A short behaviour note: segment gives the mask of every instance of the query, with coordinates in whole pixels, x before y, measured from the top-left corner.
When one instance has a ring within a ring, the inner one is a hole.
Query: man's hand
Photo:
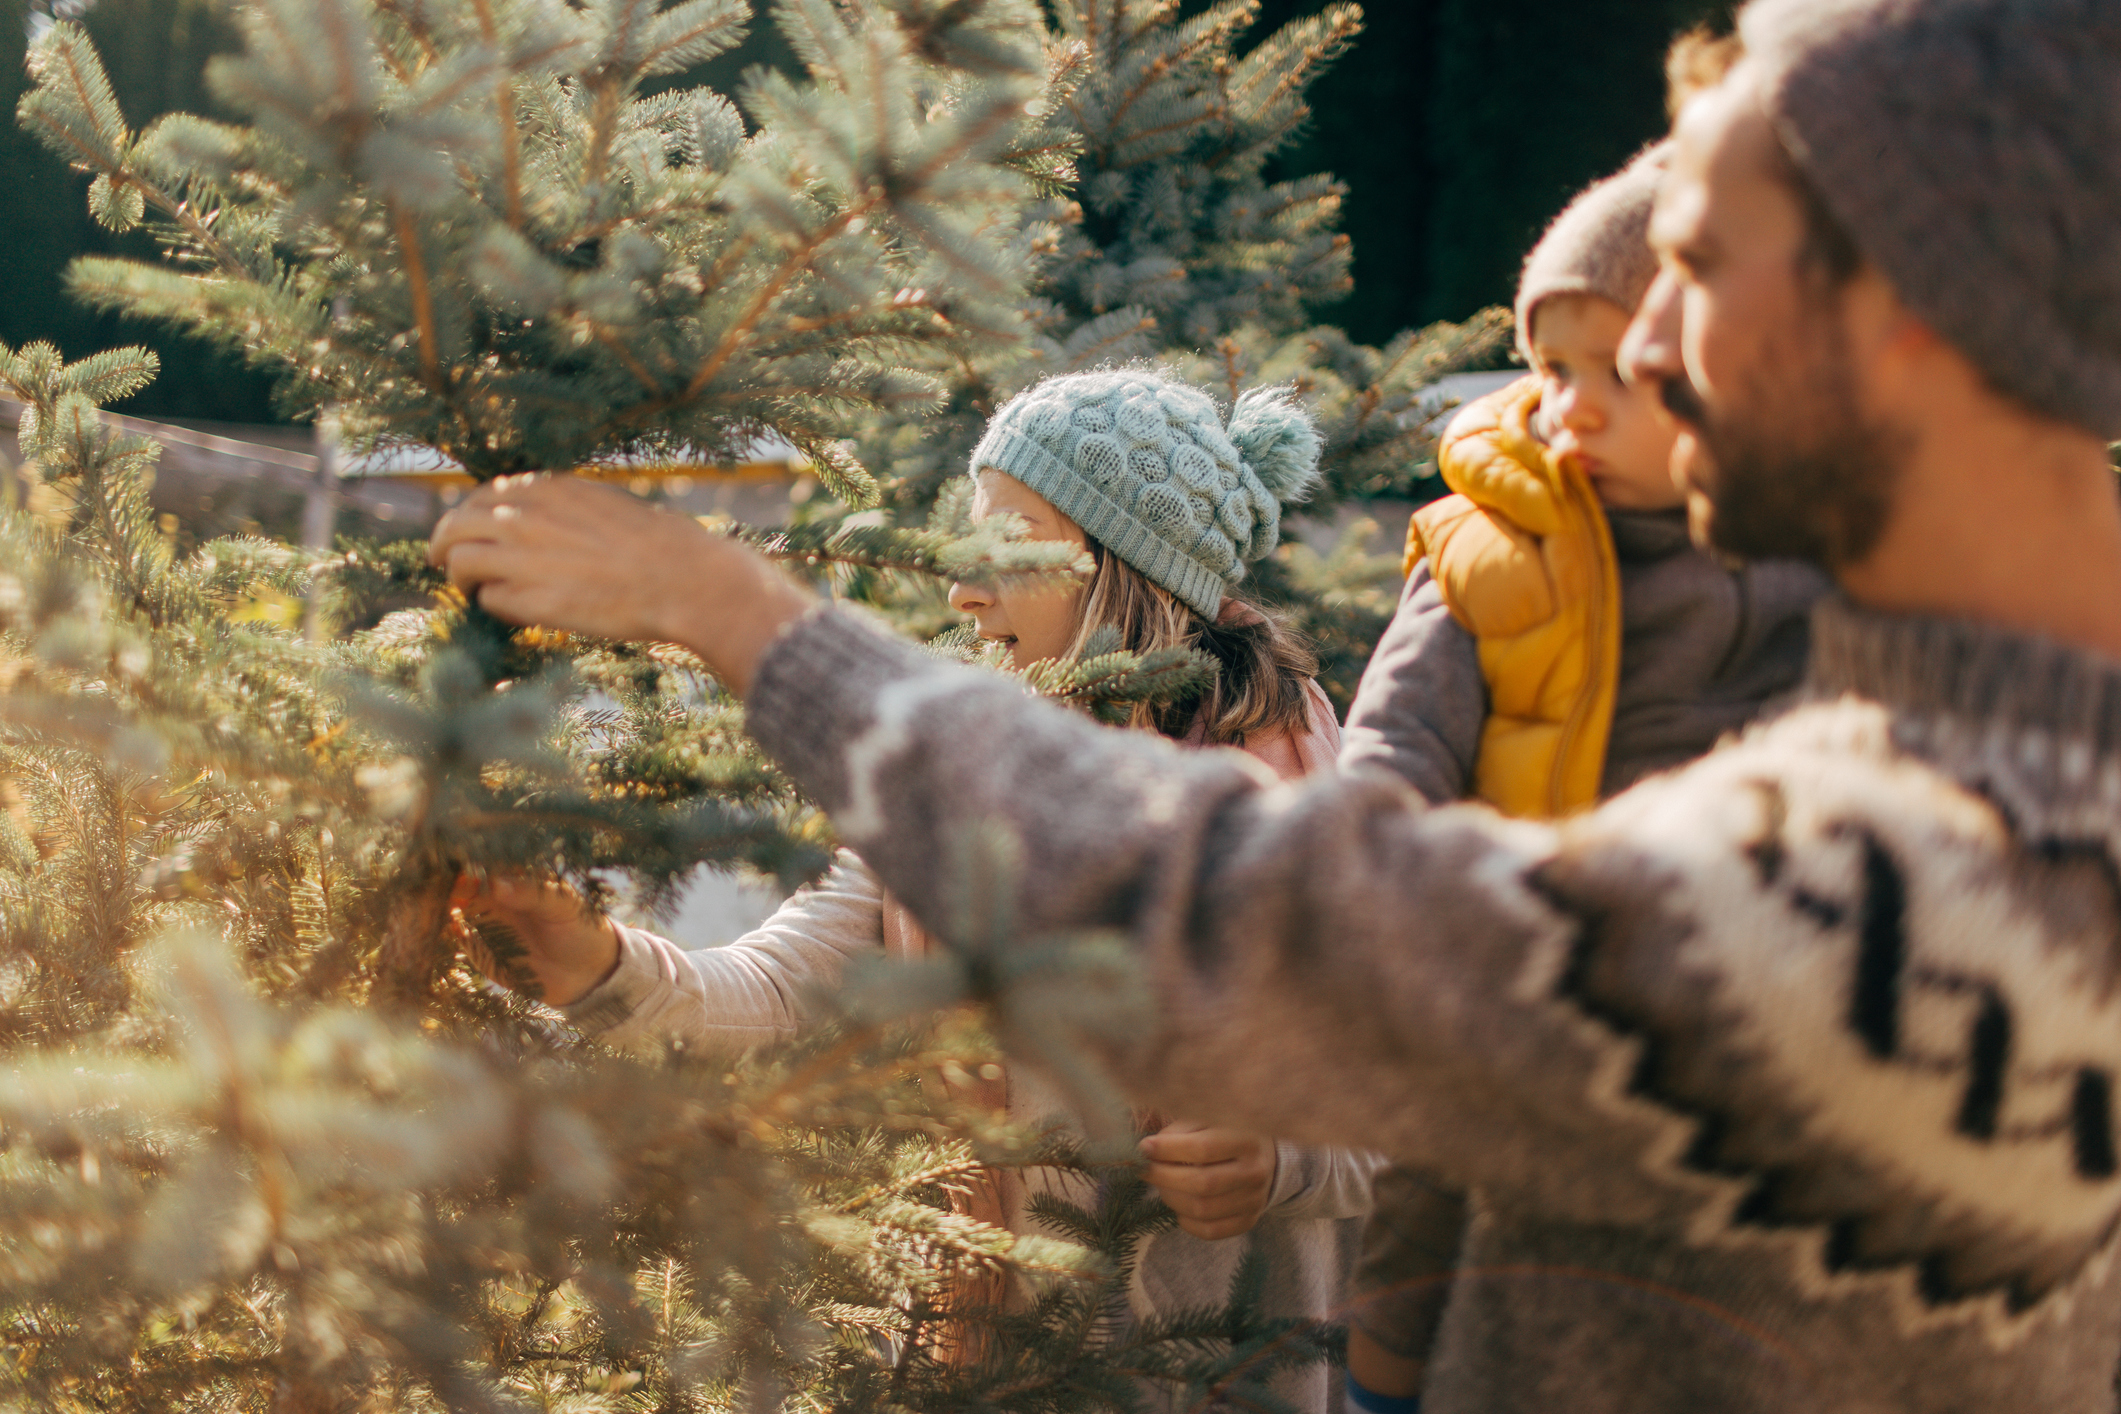
[[[581,998],[613,973],[619,958],[619,938],[612,923],[591,911],[579,894],[559,882],[514,875],[493,875],[482,881],[467,875],[459,877],[451,897],[452,908],[470,921],[509,928],[524,951],[519,963],[537,981],[539,998],[552,1006],[565,1006]],[[496,976],[494,980],[508,986],[516,979]]]
[[[706,530],[692,519],[655,507],[611,488],[570,477],[528,475],[501,478],[476,491],[437,523],[429,558],[483,607],[501,619],[616,639],[672,641],[696,651],[719,677],[740,695],[747,691],[758,661],[779,631],[812,607],[814,598],[750,548]]]
[[[1207,1241],[1240,1235],[1250,1230],[1265,1212],[1276,1174],[1276,1147],[1273,1140],[1241,1131],[1208,1128],[1176,1121],[1141,1141],[1141,1151],[1149,1162],[1145,1178],[1177,1216],[1181,1229]]]

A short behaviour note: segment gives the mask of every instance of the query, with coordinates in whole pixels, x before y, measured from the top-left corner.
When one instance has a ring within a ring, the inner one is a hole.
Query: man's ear
[[[1924,320],[1898,301],[1895,295],[1893,303],[1893,312],[1886,326],[1886,344],[1888,353],[1912,362],[1924,362],[1949,346],[1946,341]]]
[[[1905,406],[1908,400],[1920,396],[1926,383],[1934,377],[1937,358],[1954,352],[1926,321],[1909,308],[1876,267],[1867,263],[1843,285],[1839,295],[1844,330],[1853,367],[1849,371],[1859,384],[1859,393],[1874,411]]]

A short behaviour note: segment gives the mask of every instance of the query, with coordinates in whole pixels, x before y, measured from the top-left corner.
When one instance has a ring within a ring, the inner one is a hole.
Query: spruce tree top
[[[1053,7],[1060,31],[1087,49],[1081,80],[1065,98],[1070,122],[1083,138],[1079,211],[1067,213],[1048,285],[1059,306],[1077,319],[1129,308],[1154,315],[1173,341],[1200,348],[1248,322],[1284,329],[1302,323],[1308,307],[1348,292],[1349,240],[1335,229],[1345,188],[1325,172],[1276,183],[1265,179],[1269,160],[1296,138],[1311,114],[1306,97],[1311,82],[1347,48],[1362,26],[1360,6],[1341,2],[1283,26],[1247,51],[1236,45],[1259,16],[1260,0],[1220,0],[1192,18],[1177,19],[1178,0],[1062,0]]]
[[[1017,334],[1023,242],[1016,213],[1036,183],[1066,177],[1066,143],[1050,140],[1039,26],[1027,0],[782,0],[774,18],[808,69],[807,81],[754,71],[735,104],[703,88],[641,96],[646,81],[690,67],[738,42],[750,12],[739,0],[263,0],[244,11],[245,51],[214,61],[208,83],[247,126],[173,113],[137,135],[127,125],[85,33],[62,23],[36,47],[22,119],[68,162],[95,175],[90,204],[117,231],[149,221],[170,262],[83,258],[68,273],[73,290],[103,308],[165,320],[234,346],[279,372],[282,403],[299,416],[333,404],[357,445],[432,445],[482,479],[520,469],[570,467],[626,453],[708,460],[734,454],[768,426],[795,441],[842,494],[863,498],[868,480],[835,441],[848,412],[926,406],[937,388],[903,366],[921,347],[968,348]]]

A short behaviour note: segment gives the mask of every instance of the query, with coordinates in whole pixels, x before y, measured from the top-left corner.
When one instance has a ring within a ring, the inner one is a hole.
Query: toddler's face
[[[1685,502],[1669,466],[1675,431],[1658,413],[1652,393],[1622,383],[1615,360],[1631,314],[1600,296],[1562,295],[1541,301],[1533,316],[1532,347],[1545,383],[1541,403],[1553,456],[1572,461],[1587,475],[1602,503],[1615,509],[1644,510],[1677,507]]]

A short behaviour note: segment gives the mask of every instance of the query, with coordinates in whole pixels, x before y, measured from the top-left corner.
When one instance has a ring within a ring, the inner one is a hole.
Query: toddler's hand
[[[558,881],[498,873],[480,881],[468,875],[459,877],[451,897],[452,909],[467,921],[505,926],[524,950],[519,964],[535,981],[539,998],[552,1006],[564,1006],[577,1000],[607,978],[617,966],[620,942],[614,924],[593,912],[579,894]],[[502,976],[493,980],[512,986],[520,979]]]
[[[1272,1139],[1236,1130],[1208,1128],[1180,1120],[1141,1140],[1141,1152],[1149,1162],[1145,1178],[1177,1216],[1181,1229],[1207,1241],[1247,1233],[1265,1212],[1276,1174],[1276,1147]]]

